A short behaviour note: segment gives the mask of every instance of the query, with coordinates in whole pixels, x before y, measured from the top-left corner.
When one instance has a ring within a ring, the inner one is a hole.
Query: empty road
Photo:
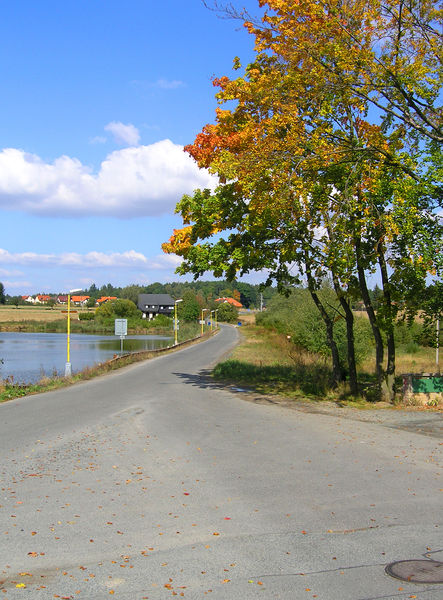
[[[171,598],[232,600],[279,599],[357,600],[394,599],[442,600],[443,584],[405,582],[386,575],[385,566],[393,561],[428,558],[443,562],[443,517],[441,457],[442,439],[372,423],[246,402],[230,391],[212,384],[199,375],[236,343],[237,330],[224,326],[220,334],[203,343],[68,388],[9,402],[0,406],[0,600],[66,598],[94,599],[157,600]]]

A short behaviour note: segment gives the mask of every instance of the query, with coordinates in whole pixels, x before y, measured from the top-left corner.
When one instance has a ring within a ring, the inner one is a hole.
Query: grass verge
[[[361,395],[357,397],[351,395],[346,383],[335,389],[331,387],[331,371],[329,362],[320,356],[314,355],[296,347],[282,335],[267,328],[251,325],[247,325],[241,328],[241,342],[232,352],[228,359],[216,365],[213,371],[213,377],[218,380],[237,385],[245,386],[257,393],[265,395],[280,396],[286,400],[328,401],[344,406],[370,409],[377,408],[385,404],[370,400],[375,388],[375,377],[372,371],[373,365],[369,360],[363,364],[359,373],[361,388]],[[432,364],[432,358],[427,349],[423,349],[420,360],[418,355],[413,358],[398,352],[398,372],[408,372],[404,369],[420,362],[420,366]],[[398,378],[397,385],[401,390],[401,378]]]

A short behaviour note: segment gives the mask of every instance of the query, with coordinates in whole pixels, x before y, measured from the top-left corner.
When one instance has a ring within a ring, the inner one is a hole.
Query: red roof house
[[[214,300],[216,301],[214,302],[227,303],[228,303],[232,305],[237,308],[242,308],[243,305],[239,302],[233,298],[227,297],[222,297]]]

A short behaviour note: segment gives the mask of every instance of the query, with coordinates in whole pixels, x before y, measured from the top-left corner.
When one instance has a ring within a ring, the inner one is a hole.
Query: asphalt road
[[[443,561],[442,439],[373,423],[246,402],[230,391],[211,384],[201,373],[236,342],[236,330],[225,326],[219,335],[208,341],[63,390],[12,401],[0,406],[0,600],[21,598],[142,599],[158,600],[170,597],[219,600],[280,599],[358,600],[395,599],[442,600],[443,584],[419,584],[400,581],[385,574],[385,566],[393,561],[426,558]]]

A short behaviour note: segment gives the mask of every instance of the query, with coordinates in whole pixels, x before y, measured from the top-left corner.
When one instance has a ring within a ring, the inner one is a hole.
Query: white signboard
[[[115,319],[115,335],[118,336],[126,336],[127,334],[127,319]]]

